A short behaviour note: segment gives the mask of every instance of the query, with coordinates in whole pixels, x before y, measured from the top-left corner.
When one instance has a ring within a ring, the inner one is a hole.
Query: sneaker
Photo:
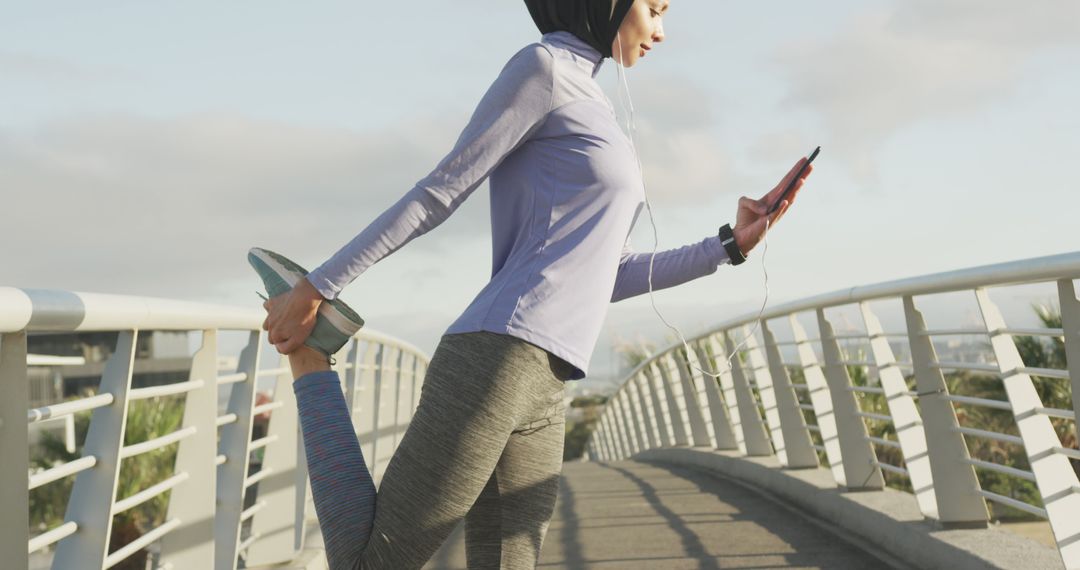
[[[335,299],[321,303],[317,313],[315,326],[304,344],[318,351],[331,359],[364,324],[363,319],[352,309],[342,301]],[[249,262],[261,278],[269,296],[274,297],[288,292],[309,273],[296,263],[277,253],[261,248],[252,248],[247,256]]]

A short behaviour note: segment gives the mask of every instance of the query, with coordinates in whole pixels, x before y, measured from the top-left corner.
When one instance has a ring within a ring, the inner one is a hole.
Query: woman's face
[[[631,67],[652,48],[654,44],[664,40],[662,19],[670,4],[670,0],[635,0],[620,26],[618,34],[612,46],[613,59],[626,67]]]

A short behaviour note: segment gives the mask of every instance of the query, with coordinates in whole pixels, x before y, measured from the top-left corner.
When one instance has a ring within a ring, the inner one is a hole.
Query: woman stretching
[[[331,569],[405,569],[422,567],[463,518],[469,568],[534,568],[557,497],[564,435],[563,382],[583,378],[609,303],[648,292],[650,254],[634,253],[627,238],[644,203],[644,189],[632,142],[619,128],[611,105],[595,79],[605,57],[629,68],[664,39],[662,21],[670,0],[525,0],[543,37],[514,55],[486,93],[450,153],[428,175],[332,257],[310,274],[280,255],[256,247],[249,256],[272,298],[265,305],[270,342],[290,357],[315,506]],[[490,281],[441,338],[427,371],[418,406],[376,493],[349,417],[337,374],[329,370],[328,360],[364,322],[337,298],[343,288],[372,265],[443,222],[484,180],[489,178],[494,270]],[[767,210],[787,184],[787,179],[760,200],[740,198],[732,241],[715,236],[655,255],[654,289],[670,287],[715,272],[720,264],[740,261],[763,237]],[[785,213],[795,194],[769,220],[773,224]],[[797,174],[801,160],[787,177]]]

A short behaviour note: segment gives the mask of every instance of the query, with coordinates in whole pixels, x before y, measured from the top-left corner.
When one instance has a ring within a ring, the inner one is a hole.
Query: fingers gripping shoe
[[[321,303],[318,310],[314,327],[304,344],[316,350],[331,359],[365,323],[358,314],[342,301],[335,299]],[[288,292],[309,273],[296,263],[277,253],[261,248],[252,248],[248,255],[248,260],[263,282],[268,294],[271,298]]]

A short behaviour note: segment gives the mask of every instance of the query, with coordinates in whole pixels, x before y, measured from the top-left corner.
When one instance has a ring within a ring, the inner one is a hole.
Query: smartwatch
[[[718,235],[730,259],[731,265],[736,266],[746,261],[746,257],[740,250],[735,240],[733,231],[729,223],[719,227]]]

